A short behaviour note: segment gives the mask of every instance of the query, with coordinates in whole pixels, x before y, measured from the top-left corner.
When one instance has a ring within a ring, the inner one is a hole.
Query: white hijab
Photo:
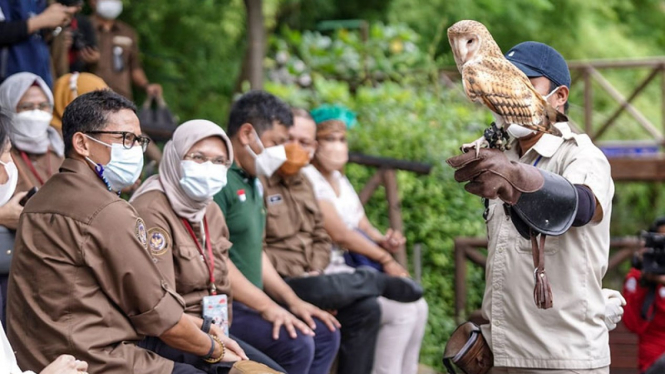
[[[47,97],[53,107],[54,101],[51,90],[42,78],[32,73],[22,72],[13,75],[7,78],[0,86],[0,110],[13,119],[16,114],[16,108],[19,102],[28,89],[35,83],[40,87]],[[16,129],[13,120],[12,125],[9,130],[9,136],[12,143],[17,149],[27,152],[37,154],[43,154],[49,151],[49,147],[60,157],[64,157],[64,143],[56,130],[49,126],[46,134],[38,138],[29,137],[22,134],[21,129]]]

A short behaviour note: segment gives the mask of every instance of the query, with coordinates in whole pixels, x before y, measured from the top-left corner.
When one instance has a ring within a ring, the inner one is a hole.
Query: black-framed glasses
[[[183,159],[187,160],[191,160],[197,163],[201,164],[209,161],[213,164],[218,165],[224,165],[229,168],[231,164],[226,158],[221,156],[219,157],[207,157],[202,154],[197,152],[193,152],[185,155]]]
[[[123,147],[127,149],[131,149],[137,142],[142,149],[143,153],[146,151],[147,147],[151,140],[150,138],[142,136],[138,136],[132,132],[122,131],[87,131],[86,134],[104,134],[121,135]]]

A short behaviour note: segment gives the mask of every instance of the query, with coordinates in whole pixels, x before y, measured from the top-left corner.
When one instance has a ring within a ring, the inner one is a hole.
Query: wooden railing
[[[379,186],[384,185],[386,193],[386,198],[388,205],[388,215],[391,229],[403,232],[403,223],[401,213],[401,205],[398,192],[398,186],[396,174],[396,170],[401,170],[413,172],[422,175],[430,174],[432,166],[425,163],[416,162],[387,158],[366,155],[353,152],[349,154],[349,161],[361,165],[377,168],[376,172],[368,181],[359,194],[360,199],[363,205],[365,205]],[[395,258],[402,266],[407,267],[408,262],[405,248],[403,246],[395,254]]]

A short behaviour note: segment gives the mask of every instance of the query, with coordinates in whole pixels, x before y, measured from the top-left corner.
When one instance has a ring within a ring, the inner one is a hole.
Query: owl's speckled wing
[[[535,90],[526,76],[503,56],[496,58],[484,56],[479,62],[465,64],[462,73],[463,82],[466,94],[473,101],[482,103],[495,113],[502,117],[505,124],[519,124],[531,129],[544,132],[548,130],[550,121],[547,117],[547,102]]]

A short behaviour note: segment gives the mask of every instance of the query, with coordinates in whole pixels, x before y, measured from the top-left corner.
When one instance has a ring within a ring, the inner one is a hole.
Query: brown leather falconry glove
[[[489,199],[494,199],[498,198],[511,205],[516,204],[522,193],[535,192],[542,188],[544,183],[543,177],[537,168],[526,164],[510,161],[503,152],[497,149],[490,149],[482,148],[476,157],[476,151],[449,158],[446,162],[456,170],[454,177],[457,182],[471,182],[465,185],[467,192]]]

